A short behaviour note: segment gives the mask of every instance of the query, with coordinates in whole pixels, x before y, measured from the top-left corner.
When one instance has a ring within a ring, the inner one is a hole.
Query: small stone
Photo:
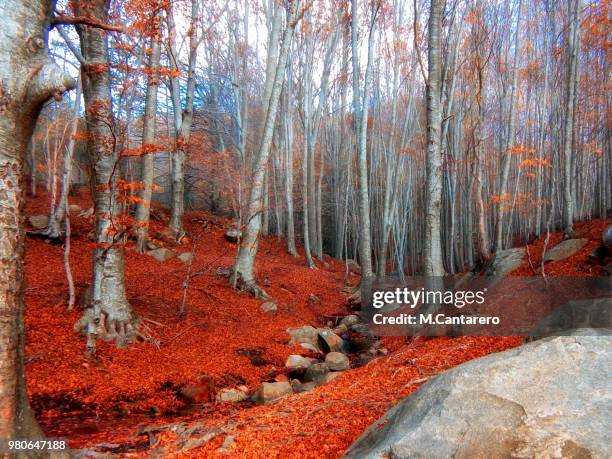
[[[321,384],[325,382],[326,375],[330,371],[325,363],[314,363],[307,369],[304,378],[304,382],[313,382],[317,384]]]
[[[276,312],[278,308],[277,307],[276,303],[268,301],[270,302],[268,302],[263,303],[260,307],[261,311],[265,313],[272,313]]]
[[[341,371],[346,370],[350,367],[350,363],[348,357],[342,353],[338,352],[331,352],[327,354],[325,359],[325,363],[330,370],[335,371]]]
[[[345,326],[348,328],[360,322],[361,322],[361,320],[359,316],[355,315],[351,315],[344,317],[340,322],[340,324]]]
[[[294,380],[293,382],[292,380],[292,387],[294,392],[296,393],[300,393],[310,391],[316,388],[316,386],[315,382],[308,382],[302,383],[298,380]]]
[[[218,392],[216,397],[217,401],[222,402],[227,402],[234,403],[243,401],[247,399],[247,393],[239,389],[229,388],[225,388],[227,389],[222,389]]]
[[[610,225],[603,231],[602,236],[603,245],[607,248],[612,251],[612,225]]]
[[[312,360],[299,355],[290,355],[287,359],[285,365],[289,370],[305,370],[311,366]]]
[[[344,349],[344,343],[342,339],[337,335],[328,329],[320,330],[318,334],[319,338],[318,342],[322,350],[326,352],[342,352]]]
[[[334,333],[340,336],[344,334],[348,331],[348,327],[344,324],[340,324],[340,325],[333,329],[332,330]]]
[[[287,329],[287,332],[291,337],[289,344],[307,343],[311,344],[316,347],[317,346],[318,334],[317,329],[309,325],[305,325],[305,326]]]
[[[174,257],[174,255],[175,255],[173,251],[163,247],[152,250],[149,250],[146,254],[154,258],[158,261],[160,262],[164,262]]]
[[[309,296],[309,302],[316,304],[322,303],[321,302],[320,298],[316,295],[312,293]]]
[[[309,343],[300,343],[300,346],[305,349],[311,352],[318,353],[321,351],[315,346]]]
[[[49,219],[47,215],[36,215],[32,216],[29,216],[29,222],[32,227],[36,230],[40,230],[46,228],[48,225]]]
[[[233,228],[229,229],[225,232],[225,239],[230,242],[235,243],[242,237],[242,233],[239,229]]]
[[[379,354],[385,356],[383,355],[387,355],[389,354],[389,350],[385,348],[382,348],[378,349],[378,351]]]
[[[264,382],[257,391],[254,397],[256,402],[259,404],[264,404],[284,396],[289,395],[294,392],[291,385],[287,380],[282,382]]]
[[[194,258],[194,254],[191,252],[184,252],[180,254],[177,257],[179,260],[186,264],[188,264],[192,262]]]
[[[70,204],[69,207],[69,212],[74,213],[78,213],[82,211],[82,208],[79,206],[75,204]]]

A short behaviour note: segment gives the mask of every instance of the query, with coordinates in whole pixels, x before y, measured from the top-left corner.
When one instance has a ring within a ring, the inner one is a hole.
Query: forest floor
[[[176,257],[164,262],[137,253],[130,242],[126,248],[126,281],[128,298],[140,318],[147,340],[123,349],[99,341],[95,358],[85,356],[85,339],[72,328],[80,316],[79,304],[73,311],[67,311],[67,287],[63,263],[64,248],[33,236],[26,239],[26,376],[29,396],[37,417],[47,436],[66,438],[71,448],[81,449],[98,458],[101,452],[126,457],[254,457],[337,458],[378,417],[437,373],[472,359],[520,345],[522,337],[472,337],[424,339],[384,338],[383,343],[390,353],[349,371],[312,391],[292,395],[260,407],[250,402],[222,403],[207,400],[187,401],[179,395],[182,387],[196,385],[205,377],[214,380],[216,389],[246,385],[251,393],[262,383],[281,374],[288,355],[307,351],[288,344],[287,328],[305,325],[325,326],[330,317],[349,314],[346,295],[342,292],[346,282],[344,263],[327,257],[317,263],[318,269],[306,269],[302,259],[287,255],[285,242],[271,236],[262,239],[256,265],[260,281],[278,304],[278,312],[272,315],[260,311],[262,301],[233,290],[226,279],[216,270],[232,266],[237,247],[223,238],[230,221],[201,212],[189,212],[186,218],[187,241],[172,250],[195,253],[190,272],[200,274],[190,280],[184,317],[178,314],[188,267]],[[589,263],[588,257],[610,220],[576,224],[575,230],[591,242],[569,260],[546,264],[548,275],[601,275],[601,268]],[[71,266],[78,293],[82,293],[90,281],[93,244],[88,238],[93,222],[72,212]],[[531,266],[538,266],[544,237],[529,245],[531,264],[527,261],[513,274],[534,275]],[[49,197],[41,191],[37,198],[27,200],[26,215],[47,214]],[[86,192],[70,198],[70,203],[88,209],[91,204]],[[152,234],[163,230],[164,212],[156,207],[160,220],[152,220]],[[562,235],[554,232],[549,239],[549,249],[561,240]],[[356,285],[359,277],[352,273],[347,281]]]

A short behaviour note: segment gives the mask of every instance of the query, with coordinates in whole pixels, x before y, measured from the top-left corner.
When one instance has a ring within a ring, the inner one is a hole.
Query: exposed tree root
[[[233,286],[238,290],[252,294],[256,298],[266,300],[272,299],[272,297],[266,293],[266,291],[257,284],[255,280],[251,280],[245,281],[243,277],[240,272],[234,272],[230,276],[230,281]]]
[[[93,307],[90,302],[88,297],[88,292],[85,293],[85,301],[87,306],[84,310],[83,315],[74,325],[74,329],[78,332],[87,336],[87,348],[90,353],[95,353],[95,340],[100,338],[110,342],[115,342],[117,346],[122,347],[134,343],[140,336],[138,319],[133,313],[130,305],[126,302],[122,304],[118,302],[114,302],[111,304],[101,305],[97,308]],[[96,314],[98,308],[100,312]]]

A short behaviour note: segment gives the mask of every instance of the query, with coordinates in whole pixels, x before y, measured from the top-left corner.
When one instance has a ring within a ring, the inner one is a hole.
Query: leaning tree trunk
[[[24,380],[24,325],[23,321],[24,291],[23,249],[24,245],[23,200],[24,166],[27,147],[40,110],[44,102],[52,97],[60,98],[63,92],[74,86],[73,82],[49,57],[47,47],[49,19],[54,6],[53,2],[6,0],[0,3],[0,14],[3,19],[3,25],[0,29],[0,414],[0,443],[6,445],[5,441],[16,439],[31,439],[44,437],[29,407]]]
[[[297,0],[289,5],[289,9],[286,28],[283,35],[278,62],[275,70],[275,74],[259,150],[254,167],[251,190],[248,204],[246,226],[230,281],[234,285],[255,295],[265,297],[266,293],[256,284],[254,269],[255,258],[257,251],[261,226],[262,199],[264,184],[264,178],[269,157],[278,105],[292,38],[301,4],[301,0]]]
[[[156,118],[158,84],[159,84],[158,73],[160,54],[160,45],[157,37],[152,37],[151,42],[151,53],[149,61],[149,75],[146,92],[144,117],[142,141],[141,172],[141,181],[143,185],[136,209],[135,222],[137,237],[137,251],[141,254],[145,252],[147,246],[149,227],[150,209],[154,176],[155,140]]]
[[[441,208],[442,186],[442,168],[443,164],[440,147],[441,135],[441,117],[440,102],[441,80],[440,46],[441,26],[441,18],[444,6],[444,0],[431,0],[431,8],[429,24],[428,74],[427,95],[427,123],[428,141],[426,171],[426,190],[425,231],[423,268],[425,276],[444,276],[441,239]]]
[[[83,67],[81,75],[88,132],[87,139],[87,154],[91,164],[94,195],[94,205],[96,244],[93,259],[93,276],[91,289],[84,315],[75,326],[79,331],[88,333],[88,350],[94,352],[96,335],[111,340],[116,340],[119,345],[132,341],[137,332],[137,320],[126,297],[124,277],[124,257],[122,243],[124,230],[120,222],[120,205],[117,187],[119,154],[113,131],[114,119],[112,112],[109,65],[106,32],[89,26],[78,26],[82,53],[88,64]],[[95,0],[88,3],[85,11],[76,11],[103,23],[107,22],[107,0]]]

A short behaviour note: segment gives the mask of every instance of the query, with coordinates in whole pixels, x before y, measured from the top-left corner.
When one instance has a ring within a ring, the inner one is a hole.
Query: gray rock
[[[278,309],[276,303],[270,301],[263,303],[260,307],[261,311],[265,313],[273,313],[277,311]]]
[[[350,363],[348,357],[342,353],[338,352],[331,352],[326,355],[325,363],[330,370],[335,371],[341,371],[346,370],[350,367]]]
[[[34,230],[40,230],[46,228],[48,225],[49,219],[47,215],[33,215],[28,218],[30,224]]]
[[[186,264],[188,264],[192,262],[194,258],[194,254],[191,252],[184,252],[180,254],[177,257],[179,260]]]
[[[312,293],[311,293],[308,300],[310,303],[317,304],[321,303],[321,302],[320,298],[316,295]]]
[[[318,333],[318,344],[321,349],[325,352],[342,352],[344,349],[344,343],[341,337],[337,335],[332,331],[328,329],[320,329]]]
[[[329,373],[329,369],[325,363],[313,363],[306,371],[304,377],[304,382],[313,382],[317,384],[317,385],[325,383],[327,374]]]
[[[312,360],[299,355],[290,355],[287,359],[285,365],[289,370],[305,370],[311,366]]]
[[[164,262],[174,257],[175,253],[172,250],[162,247],[156,249],[147,251],[146,254],[154,258],[158,261],[160,262]]]
[[[242,232],[238,229],[234,228],[230,229],[228,229],[225,233],[225,239],[230,242],[236,243],[242,236]]]
[[[318,341],[318,331],[313,327],[309,325],[306,325],[301,327],[286,329],[291,338],[289,344],[289,345],[307,343],[319,351]]]
[[[319,348],[316,346],[309,343],[300,343],[300,346],[305,349],[312,352],[319,353],[321,352]]]
[[[525,248],[512,248],[510,249],[502,250],[496,253],[492,262],[486,270],[486,275],[490,277],[501,278],[505,276],[516,269],[521,266],[525,252]]]
[[[234,403],[243,401],[247,399],[247,394],[243,391],[239,389],[230,388],[226,388],[219,391],[216,396],[217,401],[222,402],[232,402]]]
[[[264,382],[257,391],[254,396],[256,403],[260,404],[264,404],[284,396],[292,394],[293,392],[291,385],[288,381],[283,381],[279,382]]]
[[[348,328],[360,322],[361,322],[361,320],[359,316],[353,314],[345,317],[340,321],[340,325],[344,325]]]
[[[317,387],[316,383],[312,382],[308,382],[302,383],[297,380],[293,380],[291,384],[294,392],[297,393],[307,392],[312,390],[316,388]]]
[[[569,239],[561,242],[547,252],[544,258],[544,262],[561,261],[566,259],[573,255],[589,243],[588,239]]]
[[[602,236],[603,244],[604,246],[610,250],[612,250],[612,225],[609,225],[603,232]]]
[[[344,458],[436,458],[543,457],[612,458],[612,435],[609,427],[612,423],[612,336],[583,336],[595,334],[592,330],[580,330],[569,336],[544,339],[510,350],[465,363],[430,380],[415,393],[395,406],[360,437],[345,453]]]

